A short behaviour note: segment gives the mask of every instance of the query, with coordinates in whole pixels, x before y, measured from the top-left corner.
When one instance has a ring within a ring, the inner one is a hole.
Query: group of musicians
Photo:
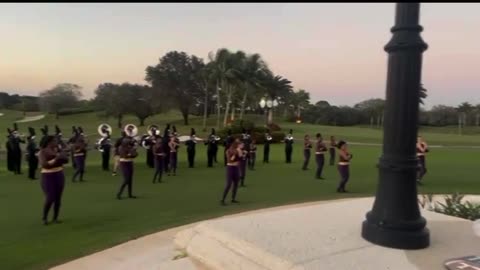
[[[110,172],[110,153],[113,145],[114,164],[112,172],[115,176],[119,168],[123,177],[123,181],[117,194],[117,199],[121,200],[125,188],[127,188],[129,198],[135,199],[132,188],[134,167],[134,159],[138,156],[137,149],[138,143],[146,149],[146,162],[149,168],[154,168],[153,183],[162,182],[162,174],[175,176],[177,172],[178,150],[180,146],[179,134],[174,126],[167,125],[162,136],[160,129],[155,125],[149,126],[147,134],[143,135],[139,141],[137,135],[138,131],[137,127],[131,124],[127,125],[121,133],[121,137],[112,145],[111,138],[112,129],[108,124],[101,124],[97,130],[103,137],[96,143],[96,147],[102,154],[102,169]],[[45,195],[45,200],[43,214],[43,221],[47,226],[49,209],[54,206],[53,223],[61,223],[58,219],[65,179],[62,166],[71,160],[74,171],[72,182],[84,182],[84,177],[88,143],[81,127],[72,127],[72,136],[66,143],[62,138],[62,133],[59,127],[55,125],[55,135],[49,135],[48,126],[40,129],[43,135],[38,148],[35,139],[35,129],[28,127],[29,134],[27,138],[26,157],[29,169],[28,177],[34,181],[39,163],[41,168],[41,186]],[[224,206],[227,195],[231,192],[231,203],[238,203],[236,198],[238,186],[245,187],[247,167],[251,170],[255,169],[257,145],[250,130],[243,129],[242,133],[240,138],[234,138],[230,129],[223,141],[224,151],[224,165],[226,169],[226,183],[221,202]],[[335,137],[331,135],[329,144],[324,143],[321,133],[316,133],[316,141],[312,142],[309,135],[304,136],[304,159],[302,170],[308,170],[312,149],[315,150],[316,171],[315,178],[324,180],[322,175],[325,162],[325,155],[329,153],[329,163],[332,167],[335,163],[336,150],[338,147],[338,159],[337,168],[341,179],[336,192],[342,193],[347,192],[346,185],[349,179],[349,165],[353,156],[349,151],[346,141],[336,141]],[[7,164],[8,170],[16,174],[21,174],[21,161],[22,153],[20,145],[25,142],[19,132],[16,124],[12,129],[8,129],[7,152]],[[213,167],[213,162],[217,163],[218,146],[221,139],[212,128],[210,135],[204,142],[207,147],[207,167]],[[425,156],[428,151],[428,146],[422,138],[418,137],[417,145],[418,167],[417,182],[421,185],[421,180],[426,173]],[[189,138],[184,140],[187,152],[189,169],[194,167],[197,141],[201,141],[192,127]],[[291,163],[294,142],[293,131],[291,129],[284,139],[286,163]],[[263,163],[269,163],[270,144],[274,141],[268,128],[265,133]]]

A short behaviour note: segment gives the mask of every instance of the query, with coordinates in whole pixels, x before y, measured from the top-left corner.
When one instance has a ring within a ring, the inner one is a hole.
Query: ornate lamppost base
[[[412,230],[404,229],[406,230],[392,229],[386,228],[369,222],[367,219],[362,225],[362,237],[366,240],[370,242],[381,246],[398,249],[414,250],[419,249],[427,248],[430,243],[430,233],[427,228],[423,228],[419,230]]]

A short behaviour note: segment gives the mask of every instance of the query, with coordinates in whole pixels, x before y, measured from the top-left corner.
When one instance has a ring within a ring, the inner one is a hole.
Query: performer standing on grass
[[[26,142],[20,136],[19,132],[18,131],[18,127],[16,123],[14,123],[14,128],[12,132],[11,141],[12,152],[11,153],[13,164],[13,170],[15,174],[22,174],[21,170],[22,152],[20,144],[22,144]]]
[[[105,136],[107,137],[101,138],[99,145],[99,150],[101,151],[102,155],[102,168],[104,171],[108,171],[110,170],[109,165],[110,158],[111,146],[110,134],[108,130],[106,130],[103,132],[107,135]]]
[[[302,170],[307,170],[308,168],[309,161],[311,156],[311,153],[312,143],[311,143],[309,135],[308,134],[304,136],[304,161],[303,165]]]
[[[48,214],[53,204],[54,209],[53,223],[61,223],[58,218],[60,210],[62,196],[64,188],[65,180],[63,168],[63,164],[68,163],[68,154],[64,151],[60,150],[55,136],[50,136],[46,135],[42,140],[40,145],[41,149],[39,153],[39,160],[41,167],[41,186],[45,196],[45,201],[43,211],[43,224],[48,226]]]
[[[232,198],[231,203],[239,203],[236,200],[237,191],[240,178],[239,173],[240,172],[239,167],[239,161],[241,158],[242,152],[239,148],[239,143],[235,140],[230,146],[226,152],[227,159],[226,174],[226,185],[223,194],[221,202],[222,205],[226,205],[225,200],[230,190],[232,190]]]
[[[238,147],[240,155],[239,165],[240,173],[240,177],[241,187],[245,187],[246,169],[247,165],[248,153],[245,149],[245,144],[242,142],[239,143]]]
[[[316,138],[317,138],[315,154],[316,156],[316,161],[317,165],[316,176],[317,179],[324,179],[322,176],[323,169],[325,160],[324,154],[325,154],[327,150],[326,146],[323,142],[323,139],[320,133],[317,133]]]
[[[292,135],[293,131],[294,130],[290,129],[289,134],[284,138],[285,145],[286,163],[291,163],[292,161],[292,156],[294,139]]]
[[[134,199],[137,197],[132,194],[133,175],[134,169],[134,160],[138,155],[135,147],[135,143],[134,139],[128,135],[123,139],[119,148],[119,156],[120,154],[119,164],[123,177],[123,182],[117,195],[117,199],[120,200],[122,199],[122,194],[126,186],[128,189],[128,197]]]
[[[270,130],[268,129],[266,129],[265,138],[264,146],[264,150],[263,163],[269,163],[270,143],[271,144],[273,139],[270,133]]]
[[[338,169],[341,179],[340,183],[337,189],[337,192],[342,193],[348,192],[345,188],[350,176],[349,169],[350,160],[353,158],[353,155],[348,152],[347,144],[345,141],[341,141],[338,143],[339,153],[339,158]]]
[[[248,162],[249,168],[250,170],[254,170],[256,158],[256,150],[257,152],[256,140],[254,139],[252,139],[251,142],[249,149],[249,157]]]
[[[195,153],[196,141],[195,131],[192,127],[191,132],[190,139],[185,142],[187,149],[187,154],[188,158],[189,168],[193,168],[194,166]]]
[[[153,180],[153,184],[154,183],[158,180],[159,183],[162,182],[162,176],[164,169],[163,167],[165,163],[164,159],[166,155],[165,151],[164,153],[163,142],[162,138],[160,135],[159,130],[158,133],[155,133],[154,143],[153,148],[153,152],[155,159],[155,172]]]
[[[422,184],[422,179],[427,172],[426,166],[426,162],[425,157],[426,159],[426,153],[429,152],[428,146],[421,136],[417,136],[416,152],[417,150],[418,165],[417,182],[418,184]]]
[[[337,147],[335,138],[334,136],[330,136],[329,155],[330,153],[330,166],[333,166],[335,162],[335,148]]]
[[[168,174],[169,176],[172,171],[174,176],[176,175],[177,163],[177,154],[178,144],[175,136],[173,136],[170,138],[169,147],[170,151],[169,156],[170,161],[169,162],[170,168]]]
[[[26,156],[29,167],[29,171],[28,176],[31,180],[36,180],[36,176],[35,176],[39,161],[38,160],[38,154],[39,150],[35,141],[35,131],[33,128],[29,127],[29,135],[27,138],[28,143],[27,146],[27,154]]]
[[[120,155],[119,150],[123,140],[126,136],[126,133],[123,131],[121,131],[121,137],[118,139],[116,141],[114,145],[114,163],[112,175],[115,176],[117,175],[117,170],[119,166],[120,159]]]
[[[217,143],[218,143],[217,137],[215,134],[215,130],[216,129],[212,128],[211,133],[205,143],[207,146],[207,157],[208,167],[213,167],[213,163],[215,158],[215,156],[218,151],[218,147]]]
[[[168,125],[166,126],[162,140],[163,140],[163,149],[166,154],[165,158],[164,159],[164,167],[165,173],[168,173],[169,169],[169,165],[170,157],[169,159],[170,151],[169,145],[171,133],[170,130],[170,124],[166,124]]]
[[[14,171],[13,158],[13,153],[12,155],[13,147],[13,139],[12,130],[9,128],[7,128],[7,140],[6,144],[7,158],[7,170],[12,172]]]
[[[77,128],[74,126],[72,126],[72,136],[70,138],[67,142],[68,146],[72,149],[73,149],[73,145],[78,135],[77,132]],[[76,169],[76,167],[74,155],[74,151],[71,151],[70,154],[71,162],[73,170],[74,169]]]
[[[228,150],[234,141],[234,138],[233,138],[231,129],[230,128],[227,132],[227,136],[224,141],[224,166],[227,166],[227,154],[226,154]]]
[[[86,145],[85,140],[83,136],[81,136],[79,130],[76,131],[76,136],[73,143],[71,152],[73,152],[74,160],[76,165],[75,168],[75,172],[72,178],[72,183],[73,181],[74,183],[79,175],[79,178],[80,182],[84,182],[83,177],[85,169],[85,165]]]

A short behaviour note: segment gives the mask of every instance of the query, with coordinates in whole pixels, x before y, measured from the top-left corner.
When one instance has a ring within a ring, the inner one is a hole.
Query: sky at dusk
[[[274,72],[291,80],[296,89],[305,89],[311,93],[312,101],[327,100],[334,105],[352,105],[364,99],[385,96],[387,55],[382,48],[391,37],[390,29],[394,21],[394,3],[346,4],[301,3],[295,4],[256,4],[252,3],[234,4],[223,3],[201,4],[28,4],[2,4],[0,6],[0,91],[34,95],[59,83],[76,83],[83,87],[84,98],[92,98],[97,85],[104,82],[120,83],[125,82],[144,83],[145,69],[148,65],[155,65],[160,57],[170,50],[183,51],[207,59],[208,53],[224,47],[234,50],[240,49],[250,53],[260,53]],[[425,29],[422,35],[430,48],[424,53],[423,82],[428,91],[427,107],[437,104],[456,105],[463,101],[480,104],[480,34],[480,3],[445,4],[429,3],[421,5],[421,24]]]

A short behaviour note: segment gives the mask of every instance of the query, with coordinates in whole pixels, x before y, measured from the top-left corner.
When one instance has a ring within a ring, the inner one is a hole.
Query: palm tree
[[[289,80],[278,75],[274,76],[272,72],[267,72],[262,80],[262,84],[265,89],[265,96],[273,101],[277,100],[276,101],[280,103],[285,103],[286,99],[293,88]],[[272,108],[268,108],[268,117],[267,123],[272,125],[273,121],[273,113]]]
[[[246,107],[247,97],[252,90],[257,89],[262,89],[261,82],[262,76],[264,76],[268,69],[267,65],[262,59],[260,54],[253,54],[246,57],[243,67],[243,70],[241,70],[243,79],[244,86],[243,93],[243,97],[241,102],[241,106],[240,119],[243,119],[244,112]]]
[[[212,63],[212,76],[215,78],[217,86],[217,128],[220,128],[220,95],[222,90],[226,98],[226,108],[223,122],[225,127],[227,121],[227,117],[232,101],[232,96],[234,91],[238,86],[242,80],[242,76],[240,71],[242,68],[243,62],[247,55],[242,51],[238,51],[235,53],[231,53],[228,49],[222,48],[217,51],[215,55],[211,53],[209,57]]]

